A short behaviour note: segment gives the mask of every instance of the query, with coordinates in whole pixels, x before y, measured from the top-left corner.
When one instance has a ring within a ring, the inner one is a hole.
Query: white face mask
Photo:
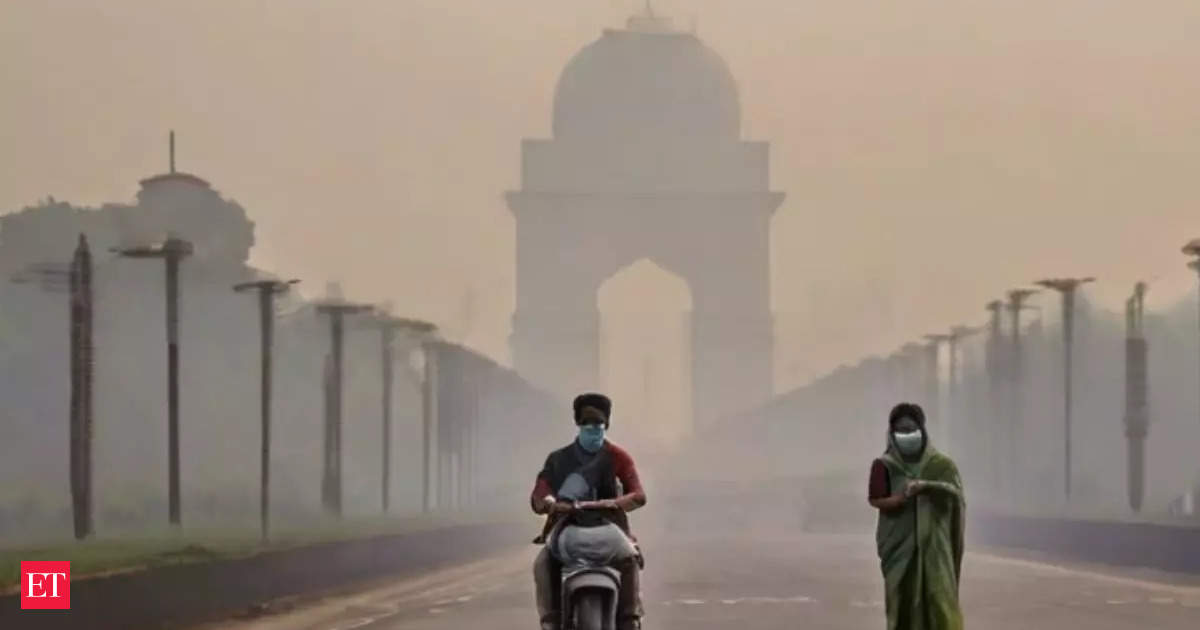
[[[900,453],[905,456],[914,456],[921,452],[923,441],[923,436],[921,430],[915,430],[910,432],[897,432],[893,433],[893,440]]]

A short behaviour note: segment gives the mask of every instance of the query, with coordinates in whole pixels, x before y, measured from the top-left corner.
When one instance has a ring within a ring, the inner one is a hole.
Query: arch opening
[[[620,423],[620,428],[615,430],[619,440],[630,441],[640,452],[668,454],[692,431],[692,411],[691,288],[685,279],[665,269],[648,258],[643,258],[623,268],[605,280],[597,289],[597,306],[600,314],[599,355],[599,375],[601,384],[614,400],[614,423]]]

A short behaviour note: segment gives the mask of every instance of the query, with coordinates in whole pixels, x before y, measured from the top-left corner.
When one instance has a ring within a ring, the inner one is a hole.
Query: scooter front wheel
[[[579,594],[574,606],[575,616],[575,623],[574,630],[604,630],[604,594],[597,591],[585,591]]]

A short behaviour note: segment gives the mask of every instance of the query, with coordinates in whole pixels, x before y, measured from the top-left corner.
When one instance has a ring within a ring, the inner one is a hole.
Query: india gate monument
[[[609,29],[573,57],[562,73],[554,95],[552,138],[522,141],[521,188],[506,195],[516,222],[516,303],[511,344],[514,367],[527,378],[562,397],[599,387],[600,316],[596,295],[601,283],[632,263],[645,258],[686,281],[691,291],[691,404],[698,426],[761,404],[773,394],[773,319],[770,307],[769,231],[772,216],[785,196],[769,188],[769,144],[741,139],[741,115],[737,85],[725,62],[693,33],[676,29],[669,20],[648,14],[629,19],[625,29]]]

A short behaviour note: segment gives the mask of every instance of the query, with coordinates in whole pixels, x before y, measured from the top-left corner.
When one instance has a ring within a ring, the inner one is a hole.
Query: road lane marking
[[[754,604],[797,604],[817,603],[818,601],[808,596],[798,595],[789,597],[751,596],[714,600],[710,603],[719,603],[723,605],[737,605],[745,603]],[[697,598],[681,598],[663,602],[663,606],[682,605],[695,606],[709,604],[709,600]]]
[[[368,625],[376,621],[377,619],[373,617],[365,618],[348,621],[332,627],[330,630],[351,630]]]

